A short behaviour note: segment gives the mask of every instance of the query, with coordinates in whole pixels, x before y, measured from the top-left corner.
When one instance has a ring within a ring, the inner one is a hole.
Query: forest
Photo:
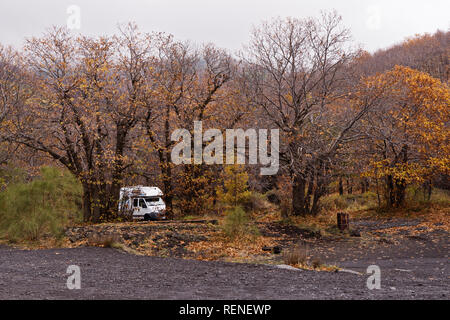
[[[241,224],[266,203],[271,203],[280,221],[299,218],[306,220],[348,209],[342,202],[355,198],[371,202],[372,208],[390,213],[409,207],[412,201],[428,202],[437,193],[448,207],[450,151],[449,31],[415,35],[391,47],[370,53],[357,46],[352,39],[351,32],[336,12],[331,11],[314,18],[276,18],[262,23],[253,29],[249,41],[237,54],[210,44],[201,44],[177,40],[175,36],[161,32],[143,33],[135,23],[120,25],[115,35],[98,37],[76,36],[65,27],[51,27],[43,36],[27,39],[20,51],[0,44],[0,238],[17,238],[37,239],[43,234],[72,225],[122,221],[117,211],[120,188],[133,185],[157,186],[163,191],[169,219],[183,219],[187,217],[225,217]],[[260,176],[261,164],[174,164],[170,156],[176,143],[170,138],[174,131],[182,127],[193,134],[195,121],[202,121],[203,129],[279,129],[279,169],[276,175]]]

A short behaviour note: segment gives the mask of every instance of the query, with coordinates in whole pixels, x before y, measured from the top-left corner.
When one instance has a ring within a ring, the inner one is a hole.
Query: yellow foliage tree
[[[248,175],[245,169],[242,165],[235,164],[233,165],[226,165],[223,174],[224,187],[217,190],[217,194],[220,200],[228,205],[236,207],[245,203],[250,197],[251,193],[248,189]]]
[[[362,100],[370,99],[377,102],[365,121],[367,128],[367,132],[374,143],[376,151],[373,156],[371,163],[371,169],[365,175],[385,179],[386,185],[386,195],[388,206],[401,206],[404,202],[406,185],[413,183],[420,184],[430,179],[437,174],[448,174],[450,170],[450,137],[448,125],[450,118],[450,92],[447,85],[425,73],[406,67],[397,66],[390,71],[366,79],[360,92],[360,96]]]

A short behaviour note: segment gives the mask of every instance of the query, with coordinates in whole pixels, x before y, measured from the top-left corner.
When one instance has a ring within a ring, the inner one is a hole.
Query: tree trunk
[[[91,199],[90,188],[88,184],[84,183],[83,184],[83,218],[84,222],[89,222],[91,219],[91,213],[92,215],[91,208]]]
[[[430,179],[423,184],[423,188],[424,200],[426,201],[430,201],[432,193],[432,183]]]
[[[402,207],[405,201],[406,185],[404,182],[405,181],[399,180],[401,181],[397,181],[395,185],[395,206],[397,207]]]
[[[166,201],[167,217],[172,220],[174,214],[173,209],[173,196],[172,179],[171,156],[170,147],[171,143],[170,136],[170,108],[167,108],[166,112],[164,132],[165,142],[165,155],[164,159],[165,163],[163,165],[165,169],[164,180],[165,197]]]
[[[91,195],[92,203],[91,201],[92,209],[92,213],[91,222],[95,223],[99,222],[102,215],[102,209],[101,207],[102,205],[100,193],[97,187],[94,187],[92,192]]]
[[[347,192],[348,194],[352,194],[353,192],[352,182],[351,178],[347,178],[346,180],[347,186]]]
[[[379,186],[378,177],[376,177],[376,190],[377,196],[378,206],[380,209],[381,205],[381,200],[379,190]]]
[[[321,192],[320,188],[316,188],[318,189],[314,192],[313,200],[311,208],[310,213],[315,216],[318,214],[319,210],[319,200],[321,196]]]
[[[123,158],[124,150],[126,143],[126,139],[128,132],[128,127],[126,126],[118,125],[116,137],[116,148],[115,155],[116,153],[114,168],[110,190],[107,190],[107,185],[103,186],[103,192],[105,196],[104,201],[107,201],[106,211],[107,211],[108,218],[113,218],[117,217],[118,213],[118,207],[120,196],[120,190],[122,186],[124,175],[124,165]]]
[[[386,198],[388,206],[388,207],[392,207],[395,206],[395,202],[394,187],[393,179],[392,175],[387,175],[386,178]]]
[[[305,179],[296,175],[294,178],[292,190],[292,201],[293,215],[296,216],[302,216],[306,215],[305,200],[305,189],[306,183]]]
[[[122,176],[117,182],[113,183],[109,192],[108,197],[109,201],[107,209],[109,217],[114,218],[118,216],[118,208],[120,197],[120,192],[122,180]]]
[[[404,179],[401,179],[396,182],[397,192],[397,203],[396,203],[398,207],[403,206],[405,201],[406,189],[406,183]],[[408,146],[404,145],[402,148],[400,155],[402,163],[407,165],[408,159]]]
[[[368,180],[365,178],[364,177],[361,181],[361,194],[363,194],[369,191],[368,188]]]
[[[171,165],[168,160],[167,162],[163,163],[163,166],[161,167],[162,171],[164,192],[164,197],[166,205],[167,215],[169,219],[173,218],[173,197],[172,178],[172,174]],[[168,156],[167,154],[166,157]]]

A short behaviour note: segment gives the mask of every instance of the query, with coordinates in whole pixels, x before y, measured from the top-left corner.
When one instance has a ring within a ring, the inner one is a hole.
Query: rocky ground
[[[448,259],[440,258],[430,258],[380,260],[376,261],[381,268],[381,289],[368,290],[366,283],[368,276],[342,272],[326,272],[285,270],[274,266],[266,265],[202,261],[134,255],[113,249],[87,247],[68,249],[55,249],[35,251],[25,251],[3,247],[0,251],[0,299],[276,299],[448,299],[450,293],[447,267]],[[81,290],[70,290],[66,288],[67,267],[74,264],[79,266],[81,271]],[[360,260],[355,265],[351,262],[349,266],[363,270],[371,261]],[[399,268],[413,269],[407,272]]]
[[[198,261],[209,260],[212,248],[225,249],[212,246],[202,251],[203,245],[216,238],[220,229],[215,223],[172,222],[168,223],[127,223],[80,227],[67,230],[67,248],[39,250],[25,250],[4,246],[0,248],[0,299],[445,299],[449,299],[450,285],[448,262],[449,242],[448,231],[439,224],[425,224],[421,221],[408,219],[375,220],[366,219],[353,221],[351,234],[340,234],[332,235],[277,222],[258,223],[262,238],[271,241],[253,244],[253,251],[244,255],[237,249],[232,251],[237,253],[233,260],[228,257],[215,259],[221,261]],[[282,269],[278,266],[283,263],[283,252],[296,245],[306,249],[310,258],[354,272],[326,272]],[[68,290],[66,286],[66,270],[69,265],[77,265],[81,267],[82,290]],[[369,265],[378,265],[381,270],[381,289],[369,290],[366,284],[368,276],[366,270]],[[100,246],[104,242],[120,242],[119,249],[92,247]],[[245,261],[250,263],[230,263],[226,261]],[[280,252],[274,250],[277,246]]]
[[[386,259],[398,257],[404,258],[415,257],[425,258],[429,256],[448,258],[449,246],[449,232],[438,223],[432,224],[425,224],[421,220],[401,219],[397,218],[384,220],[360,219],[352,222],[351,231],[345,233],[335,232],[331,234],[277,222],[261,222],[257,224],[261,237],[255,241],[263,240],[260,247],[257,247],[248,261],[259,256],[278,262],[282,260],[282,252],[299,245],[307,251],[309,256],[317,258],[328,264],[336,264],[347,261],[355,261],[363,258]],[[198,222],[194,221],[162,222],[145,222],[106,224],[71,228],[66,231],[66,236],[68,240],[67,246],[73,247],[88,246],[102,246],[103,241],[112,240],[123,244],[137,253],[157,256],[208,260],[201,251],[192,249],[203,243],[207,247],[220,236],[220,228],[215,220]],[[264,244],[270,244],[271,248],[280,247],[280,256],[264,249]],[[226,260],[227,256],[223,258],[213,260]]]

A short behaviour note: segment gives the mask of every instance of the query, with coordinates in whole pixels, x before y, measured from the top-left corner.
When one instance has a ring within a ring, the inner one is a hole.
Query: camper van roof
[[[161,190],[157,187],[134,186],[133,186],[131,187],[127,187],[121,188],[121,193],[131,193],[135,195],[144,196],[162,196],[163,194]]]

